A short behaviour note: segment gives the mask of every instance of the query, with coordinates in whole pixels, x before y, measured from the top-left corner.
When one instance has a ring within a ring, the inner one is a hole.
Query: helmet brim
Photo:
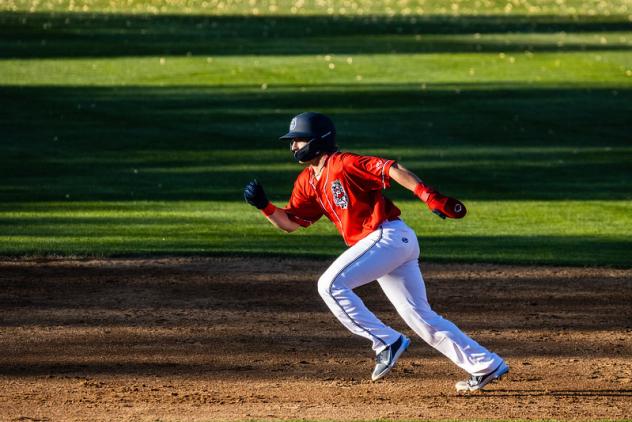
[[[311,139],[312,135],[313,134],[306,132],[291,131],[286,134],[280,137],[279,140],[287,140],[297,138],[306,138]]]

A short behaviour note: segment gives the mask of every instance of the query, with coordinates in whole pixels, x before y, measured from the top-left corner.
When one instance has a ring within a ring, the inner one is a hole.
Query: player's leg
[[[378,281],[387,296],[407,324],[424,340],[470,374],[476,376],[483,376],[492,372],[504,363],[502,359],[479,344],[464,333],[453,323],[442,317],[432,310],[427,300],[425,285],[422,277],[417,258],[405,262],[388,274],[379,278]],[[415,242],[414,247],[418,248],[415,236],[410,236]]]
[[[401,265],[409,257],[410,249],[407,245],[408,239],[394,236],[392,228],[384,226],[356,244],[340,256],[321,277],[318,284],[318,290],[328,307],[343,325],[353,333],[371,340],[376,354],[376,365],[372,374],[372,380],[380,379],[390,371],[409,344],[410,340],[378,319],[372,312],[368,310],[360,298],[354,293],[353,289],[377,279],[382,275]]]
[[[503,361],[500,357],[484,348],[464,333],[453,323],[437,314],[430,306],[427,301],[424,283],[419,268],[418,263],[415,259],[404,264],[389,274],[381,277],[378,281],[388,298],[394,305],[401,316],[410,327],[425,341],[470,374],[483,375],[497,367]]]
[[[384,230],[379,229],[366,237],[339,256],[323,274],[318,281],[318,290],[325,303],[340,322],[351,332],[371,340],[373,350],[378,353],[397,340],[401,334],[385,324],[372,313],[355,293],[353,289],[371,282],[400,265],[397,252],[384,247]]]

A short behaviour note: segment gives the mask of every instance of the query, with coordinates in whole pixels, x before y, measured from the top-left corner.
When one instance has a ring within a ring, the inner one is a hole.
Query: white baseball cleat
[[[503,361],[495,370],[488,374],[480,376],[476,376],[472,375],[471,378],[466,381],[460,381],[456,383],[455,387],[457,392],[462,392],[475,391],[480,390],[488,384],[496,380],[500,379],[509,372],[509,366]]]
[[[395,342],[387,347],[376,356],[376,365],[372,374],[372,381],[376,381],[386,375],[395,365],[399,358],[408,347],[411,340],[403,335],[401,335]]]

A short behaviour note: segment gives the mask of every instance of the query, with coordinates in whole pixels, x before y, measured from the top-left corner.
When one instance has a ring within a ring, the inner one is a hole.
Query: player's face
[[[290,144],[290,148],[292,152],[293,153],[294,153],[299,150],[303,147],[308,144],[308,139],[304,138],[293,138]]]
[[[309,139],[307,138],[293,138],[290,144],[290,148],[293,154],[294,154],[309,143]],[[311,160],[305,162],[303,161],[299,161],[300,164],[316,165],[320,158],[320,156],[316,157]]]

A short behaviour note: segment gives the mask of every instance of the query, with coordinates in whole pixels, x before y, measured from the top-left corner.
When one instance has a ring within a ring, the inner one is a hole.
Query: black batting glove
[[[247,184],[244,189],[244,197],[246,201],[251,205],[261,210],[265,208],[270,203],[265,193],[261,184],[255,179]]]

